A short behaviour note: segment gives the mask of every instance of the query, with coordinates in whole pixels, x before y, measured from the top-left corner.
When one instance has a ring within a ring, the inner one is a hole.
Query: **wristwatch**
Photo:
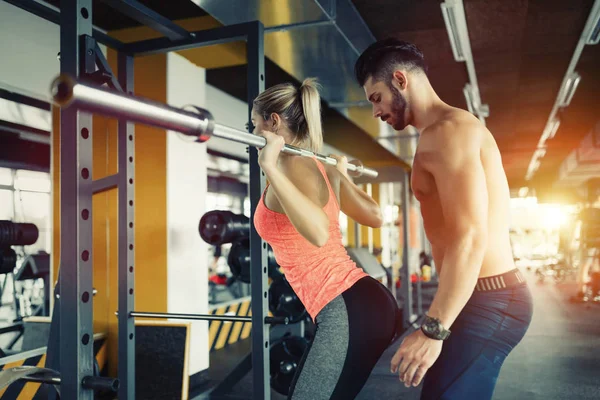
[[[422,332],[428,337],[432,339],[439,340],[445,340],[449,337],[451,332],[443,327],[440,320],[426,315],[423,323],[421,327]]]

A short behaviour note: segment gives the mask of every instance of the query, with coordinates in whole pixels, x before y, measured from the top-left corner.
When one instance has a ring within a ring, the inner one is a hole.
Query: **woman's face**
[[[254,127],[253,134],[259,133],[265,131],[275,132],[273,121],[266,121],[260,114],[256,113],[255,109],[253,107],[251,115],[252,123]]]
[[[259,134],[264,131],[272,132],[284,138],[285,144],[293,144],[295,136],[291,133],[287,127],[281,120],[278,114],[273,113],[268,120],[265,120],[262,115],[258,114],[253,107],[252,114],[252,122],[254,129],[252,133]]]

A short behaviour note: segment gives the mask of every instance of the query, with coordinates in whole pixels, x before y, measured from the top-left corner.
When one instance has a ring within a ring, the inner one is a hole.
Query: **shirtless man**
[[[509,237],[509,189],[499,150],[493,136],[479,120],[468,112],[448,105],[439,98],[428,80],[423,55],[414,45],[395,39],[388,39],[372,44],[358,59],[355,66],[356,77],[373,106],[373,115],[400,131],[410,124],[421,132],[412,170],[412,188],[420,204],[427,236],[432,245],[432,252],[439,278],[439,288],[421,328],[405,338],[391,361],[391,371],[398,374],[405,386],[418,386],[425,377],[421,399],[491,399],[503,361],[513,348],[520,342],[527,330],[532,316],[531,296],[523,277],[514,264]]]

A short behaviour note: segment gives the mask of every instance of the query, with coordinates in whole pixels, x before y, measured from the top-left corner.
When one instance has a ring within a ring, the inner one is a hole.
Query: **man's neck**
[[[424,85],[418,89],[418,94],[412,98],[411,110],[413,114],[413,118],[412,125],[420,132],[422,132],[430,126],[439,120],[442,113],[444,113],[449,106],[441,100],[430,85]]]

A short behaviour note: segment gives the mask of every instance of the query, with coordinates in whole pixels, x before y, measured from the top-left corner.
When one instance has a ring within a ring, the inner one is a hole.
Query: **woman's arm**
[[[347,172],[347,168],[348,160],[344,157],[330,155],[330,157],[336,158],[338,162],[336,169],[340,175],[340,205],[342,212],[360,224],[374,228],[378,228],[382,226],[383,221],[381,209],[379,205],[374,199],[353,183]]]
[[[329,238],[329,220],[326,214],[319,205],[319,194],[315,187],[314,180],[308,178],[314,175],[314,166],[311,170],[309,162],[315,164],[310,160],[293,159],[294,165],[287,176],[277,167],[277,160],[280,151],[284,144],[283,138],[270,132],[262,132],[263,136],[267,139],[267,145],[260,151],[259,162],[270,183],[270,187],[274,192],[285,213],[297,231],[307,240],[314,245],[320,247],[326,244]]]

